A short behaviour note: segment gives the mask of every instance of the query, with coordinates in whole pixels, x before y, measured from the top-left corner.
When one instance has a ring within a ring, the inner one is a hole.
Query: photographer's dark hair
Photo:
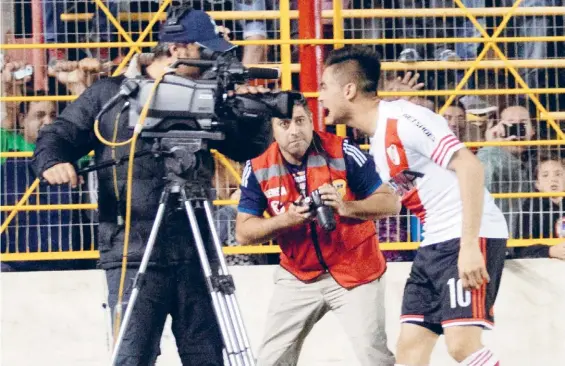
[[[312,116],[312,112],[309,107],[306,99],[302,94],[301,97],[294,100],[293,107],[295,106],[299,106],[303,107],[310,119],[312,120],[313,114]]]
[[[338,73],[347,73],[351,78],[348,82],[353,81],[363,93],[370,94],[376,94],[380,77],[381,67],[379,55],[370,47],[357,46],[353,47],[346,47],[339,49],[333,50],[329,55],[325,62],[325,67],[335,66]]]

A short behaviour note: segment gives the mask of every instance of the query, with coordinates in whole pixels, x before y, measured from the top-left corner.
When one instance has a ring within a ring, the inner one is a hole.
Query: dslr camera
[[[320,192],[316,189],[307,197],[303,199],[300,203],[302,205],[306,205],[309,209],[309,211],[315,213],[318,224],[326,231],[330,232],[336,229],[336,222],[333,208],[323,203]]]
[[[505,126],[506,131],[506,137],[512,136],[516,136],[518,140],[522,140],[526,139],[527,134],[526,125],[525,123],[516,123],[509,126]]]

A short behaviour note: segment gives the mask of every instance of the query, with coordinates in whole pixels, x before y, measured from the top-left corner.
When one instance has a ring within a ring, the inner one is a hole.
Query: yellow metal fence
[[[238,46],[265,45],[280,47],[280,61],[265,64],[280,67],[282,71],[280,87],[284,90],[292,89],[292,74],[300,72],[300,64],[292,63],[291,46],[308,44],[341,46],[353,44],[382,45],[392,44],[483,43],[484,47],[475,60],[454,62],[446,61],[422,61],[409,64],[392,60],[383,62],[383,71],[402,71],[465,70],[464,75],[453,89],[400,92],[381,92],[380,96],[443,96],[447,97],[445,103],[437,108],[441,114],[452,104],[457,96],[468,95],[487,96],[525,94],[538,110],[538,115],[555,133],[556,139],[510,142],[467,142],[467,147],[503,146],[516,145],[561,147],[565,142],[565,135],[558,123],[565,111],[548,111],[540,100],[540,95],[564,94],[565,88],[553,87],[533,88],[526,83],[518,70],[526,68],[565,68],[565,61],[561,59],[509,59],[498,44],[533,42],[565,42],[565,36],[521,37],[505,37],[501,35],[512,18],[518,16],[565,16],[565,6],[533,7],[520,7],[522,0],[517,0],[511,8],[466,8],[460,0],[454,0],[456,7],[443,9],[420,9],[416,12],[410,9],[341,9],[341,0],[334,0],[334,10],[325,10],[322,14],[323,18],[333,20],[334,39],[291,39],[291,20],[297,19],[298,12],[290,9],[290,0],[281,0],[279,11],[234,11],[210,12],[216,20],[276,19],[280,24],[279,38],[260,41],[234,41]],[[406,17],[457,17],[467,19],[476,27],[482,37],[453,38],[375,39],[345,39],[343,25],[344,19],[379,18],[393,19]],[[167,8],[172,0],[163,0],[156,13],[120,13],[115,18],[102,0],[93,0],[97,7],[104,12],[119,34],[125,41],[111,42],[28,44],[0,44],[0,50],[97,47],[111,48],[116,47],[130,49],[114,71],[114,75],[118,75],[126,67],[132,56],[157,43],[149,40],[153,25],[164,19]],[[87,244],[76,250],[68,250],[28,251],[9,251],[2,253],[2,261],[97,258],[99,253],[94,249],[94,244],[83,238]],[[467,89],[466,85],[475,71],[483,69],[502,69],[513,76],[520,88]],[[96,210],[95,203],[36,205],[26,203],[17,209],[14,205],[0,207],[1,212],[60,210]],[[240,254],[277,253],[280,249],[275,245],[224,247],[225,254]],[[49,101],[72,101],[76,97],[68,95],[46,96],[9,96],[1,95],[0,102]],[[493,194],[495,198],[503,199],[545,197],[564,197],[565,193],[516,192]],[[142,20],[149,22],[136,39],[122,27],[120,21]],[[563,240],[557,239],[519,239],[510,241],[509,246],[525,246],[537,243],[555,244]],[[381,244],[384,250],[404,250],[415,249],[419,243],[411,242],[390,242]],[[503,18],[490,34],[476,18],[485,16]],[[94,14],[89,13],[61,14],[61,19],[67,21],[89,20]],[[0,152],[0,158],[29,158],[32,154],[28,152]],[[239,179],[237,172],[222,156],[216,155],[220,164],[224,164],[229,172]],[[22,202],[35,193],[35,187],[31,187],[22,197]],[[235,201],[221,200],[214,203],[220,205],[235,205]],[[489,53],[494,53],[495,59],[485,59]],[[86,224],[93,230],[96,224],[92,221]],[[307,93],[311,97],[316,97],[318,93]],[[344,129],[338,129],[339,134],[345,133]],[[8,226],[4,221],[3,228]]]

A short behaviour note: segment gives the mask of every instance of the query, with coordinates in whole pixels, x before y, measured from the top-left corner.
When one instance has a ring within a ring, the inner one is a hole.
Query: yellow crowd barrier
[[[290,11],[290,0],[280,0],[280,11],[244,12],[240,11],[210,12],[216,20],[275,19],[280,20],[280,38],[261,41],[234,41],[239,45],[280,45],[280,63],[268,65],[280,67],[282,71],[281,89],[287,90],[292,88],[291,81],[292,73],[300,72],[300,65],[291,63],[291,45],[333,45],[337,47],[356,44],[382,45],[393,44],[452,43],[484,43],[485,47],[476,60],[459,62],[429,61],[411,63],[383,62],[383,71],[423,70],[467,70],[454,90],[431,90],[412,92],[381,92],[380,96],[447,96],[447,102],[440,109],[441,113],[460,95],[501,95],[526,94],[536,106],[540,115],[556,132],[558,139],[542,141],[492,142],[473,142],[465,145],[473,147],[520,145],[543,146],[559,146],[565,143],[565,135],[555,120],[565,119],[565,112],[550,112],[539,101],[538,94],[561,94],[565,92],[565,88],[529,88],[516,69],[523,68],[565,68],[565,60],[509,60],[497,44],[516,42],[565,42],[565,36],[517,37],[501,37],[512,17],[521,16],[565,16],[565,7],[519,7],[523,0],[517,0],[512,7],[498,8],[466,8],[460,0],[455,0],[456,7],[447,9],[373,9],[353,10],[341,9],[341,0],[334,0],[334,10],[322,11],[322,18],[334,19],[334,39],[291,39],[290,21],[298,18],[298,11]],[[461,38],[365,39],[344,39],[342,24],[344,18],[400,18],[405,17],[463,17],[470,20],[483,37]],[[155,46],[156,42],[146,41],[154,24],[166,18],[165,11],[172,0],[164,0],[156,13],[120,13],[116,19],[101,0],[94,0],[125,41],[119,42],[42,44],[0,44],[0,50],[99,47],[126,47],[131,49],[115,71],[114,75],[120,74],[135,52],[141,52],[142,48]],[[462,90],[471,76],[477,69],[503,69],[514,76],[520,88],[507,89]],[[56,251],[49,252],[3,253],[0,258],[4,261],[97,258],[99,254],[94,250]],[[62,210],[93,210],[97,208],[97,204],[25,205],[18,209],[23,211]],[[225,254],[259,254],[276,253],[281,250],[276,245],[258,246],[224,247]],[[13,102],[49,100],[58,101],[73,101],[75,96],[27,96],[11,97],[1,95],[0,102]],[[122,28],[120,20],[140,20],[149,22],[136,39]],[[495,198],[565,197],[565,193],[533,193],[516,193],[494,194]],[[491,36],[476,19],[483,16],[503,17]],[[509,246],[524,246],[537,243],[556,244],[560,239],[510,240]],[[403,243],[384,243],[380,246],[386,250],[413,250],[419,243]],[[79,14],[62,14],[61,19],[67,21],[91,20],[93,13]],[[225,158],[218,154],[216,158],[239,180],[238,174]],[[5,158],[29,157],[32,153],[11,153],[1,152],[0,157]],[[228,205],[237,204],[234,200],[215,200],[215,205]],[[1,206],[0,210],[14,215],[16,206]],[[493,51],[498,60],[484,60],[489,51]],[[20,200],[23,201],[32,194],[35,187],[31,187]],[[307,97],[316,97],[318,93],[308,93]],[[338,133],[343,134],[345,129],[340,129]]]

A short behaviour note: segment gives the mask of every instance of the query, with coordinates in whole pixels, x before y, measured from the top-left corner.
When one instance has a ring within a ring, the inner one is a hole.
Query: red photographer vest
[[[328,270],[335,280],[343,287],[350,288],[373,281],[381,276],[386,271],[386,262],[379,249],[375,222],[335,216],[337,225],[335,230],[329,233],[325,231],[315,222],[294,227],[280,235],[276,240],[282,251],[279,264],[302,281],[311,281]],[[260,156],[251,161],[253,171],[268,201],[268,213],[272,216],[280,215],[286,211],[292,202],[301,197],[293,177],[288,171],[285,165],[277,143],[275,142]],[[327,156],[313,152],[309,152],[306,165],[306,178],[308,194],[326,183],[332,183],[342,195],[345,201],[357,199],[347,185],[346,168],[342,145],[344,139],[329,133],[317,132]]]

